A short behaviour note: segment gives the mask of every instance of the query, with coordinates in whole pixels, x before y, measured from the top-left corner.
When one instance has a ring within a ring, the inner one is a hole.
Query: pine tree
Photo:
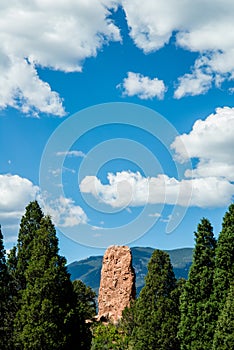
[[[135,310],[136,324],[133,330],[132,337],[132,344],[134,349],[141,350],[152,350],[156,349],[161,350],[179,349],[179,344],[176,337],[179,318],[178,301],[173,294],[176,288],[176,281],[169,255],[165,252],[156,249],[153,253],[148,265],[148,272],[146,277],[145,284],[135,305]]]
[[[230,287],[224,307],[219,316],[215,333],[214,338],[213,346],[213,350],[227,350],[234,349],[234,284],[233,282],[230,286]]]
[[[2,231],[0,225],[0,350],[9,350],[13,348],[11,342],[13,329],[12,326],[12,321],[10,312],[11,310],[11,305],[10,282],[10,278],[7,267],[6,262],[6,253],[4,248]]]
[[[216,241],[213,234],[213,229],[210,223],[207,219],[203,218],[198,226],[197,232],[195,232],[196,243],[193,256],[193,260],[188,279],[185,284],[182,292],[180,305],[181,319],[178,334],[181,344],[181,350],[196,350],[201,349],[206,350],[210,350],[212,346],[214,317],[213,310],[213,305],[210,299],[211,297],[213,286],[213,279],[215,260],[215,255]]]
[[[79,340],[77,336],[77,331],[79,326],[76,311],[76,302],[71,281],[65,265],[67,260],[58,255],[58,241],[56,237],[55,229],[49,217],[41,218],[40,228],[35,233],[29,259],[27,268],[25,274],[25,280],[27,288],[22,291],[21,307],[17,313],[15,323],[15,335],[16,345],[23,350],[63,350],[68,349],[70,350],[79,348]]]

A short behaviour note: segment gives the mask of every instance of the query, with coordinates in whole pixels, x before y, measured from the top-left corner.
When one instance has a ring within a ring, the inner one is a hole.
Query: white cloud
[[[71,168],[65,167],[64,166],[61,168],[53,169],[49,169],[49,173],[53,175],[54,177],[58,177],[62,173],[66,172],[74,174],[76,173],[76,170]]]
[[[186,1],[182,0],[158,0],[156,3],[151,0],[146,0],[143,2],[140,0],[122,0],[123,5],[130,30],[130,34],[136,45],[147,53],[158,49],[164,46],[170,39],[174,31],[177,31],[176,38],[177,44],[190,50],[200,52],[209,50],[213,51],[229,49],[232,45],[234,39],[233,26],[233,22],[234,4],[229,0],[217,0],[212,2],[209,0]]]
[[[83,62],[86,58],[96,56],[98,51],[108,42],[121,40],[119,30],[109,18],[110,10],[116,8],[117,2],[112,0],[92,0],[87,1],[79,0],[60,0],[55,3],[50,0],[44,0],[40,1],[34,0],[27,2],[23,0],[9,2],[0,5],[0,69],[1,73],[0,84],[0,108],[11,106],[20,110],[25,113],[36,114],[41,112],[61,116],[65,114],[61,99],[58,94],[52,90],[49,84],[40,79],[37,72],[37,67],[44,67],[65,72],[81,72]]]
[[[163,81],[156,78],[150,79],[149,77],[141,75],[142,74],[132,72],[128,72],[127,74],[127,78],[124,79],[122,83],[117,86],[117,87],[122,89],[123,91],[123,95],[132,96],[137,96],[141,99],[151,99],[155,98],[162,99],[164,96],[165,91],[166,93],[166,88]]]
[[[80,185],[81,192],[86,193],[90,193],[100,201],[105,203],[113,207],[140,206],[147,204],[163,204],[187,206],[188,205],[201,207],[220,206],[225,205],[230,202],[231,198],[234,193],[234,185],[225,179],[214,177],[199,178],[178,180],[174,178],[169,178],[167,175],[161,174],[155,177],[143,177],[139,172],[135,173],[127,171],[122,171],[115,174],[108,173],[107,177],[110,184],[104,185],[94,176],[86,176],[82,181]]]
[[[46,214],[47,214],[51,215],[52,219],[56,226],[57,225],[63,227],[74,227],[74,226],[87,223],[88,219],[82,208],[79,206],[75,205],[75,202],[70,198],[60,197],[60,198],[48,201],[44,204],[43,208]]]
[[[178,80],[178,89],[176,90],[175,97],[180,98],[186,95],[194,95],[206,92],[213,84],[219,85],[224,79],[234,79],[234,3],[229,0],[218,0],[214,1],[206,0],[188,1],[180,0],[176,1],[172,0],[159,0],[154,2],[151,0],[140,1],[142,0],[122,0],[123,5],[130,30],[130,35],[137,46],[147,53],[157,50],[167,44],[175,32],[176,45],[181,47],[187,50],[200,53],[200,57],[196,60],[191,74],[186,74]]]
[[[37,116],[39,112],[61,116],[66,115],[62,105],[62,101],[58,94],[52,90],[48,83],[44,82],[39,78],[34,65],[28,63],[25,59],[12,58],[8,65],[6,66],[0,64],[1,75],[0,80],[0,108],[2,109],[8,106],[14,107],[24,113]]]
[[[2,224],[4,237],[4,239],[7,234],[6,241],[14,241],[18,230],[19,221],[23,214],[26,206],[30,201],[35,200],[39,190],[39,187],[34,185],[30,180],[21,177],[17,175],[4,174],[0,174],[0,223]]]
[[[153,213],[149,214],[149,218],[150,217],[158,218],[161,217],[161,214],[157,212],[155,213]]]
[[[77,157],[85,157],[85,154],[81,151],[77,150],[74,150],[70,151],[60,151],[55,154],[58,156],[63,156],[74,157],[72,156]]]
[[[234,181],[234,159],[233,155],[234,143],[234,108],[225,107],[223,108],[217,108],[215,113],[210,115],[204,120],[197,120],[194,125],[192,131],[188,134],[184,134],[176,138],[171,147],[175,150],[177,159],[184,161],[189,157],[198,159],[198,163],[192,174],[188,171],[186,172],[186,176],[203,177],[213,176],[218,177],[222,177],[230,181]],[[185,148],[188,153],[183,153]],[[185,146],[181,148],[181,142]]]
[[[213,80],[212,76],[203,72],[201,68],[196,65],[192,74],[186,74],[178,79],[178,87],[174,93],[174,97],[178,99],[183,97],[187,95],[189,95],[193,96],[206,93],[211,87],[212,85],[212,80]]]
[[[147,203],[152,204],[164,203],[173,205],[177,204],[182,206],[215,207],[228,205],[231,202],[234,195],[234,159],[233,155],[234,143],[234,108],[225,107],[223,108],[217,108],[215,113],[210,115],[204,120],[197,120],[195,123],[191,132],[177,137],[170,147],[175,151],[175,159],[181,162],[187,161],[188,157],[197,161],[193,171],[189,170],[185,171],[185,177],[181,180],[171,178],[164,174],[160,174],[154,177],[143,177],[139,172],[135,173],[128,171],[117,172],[116,174],[108,173],[107,178],[109,183],[104,185],[96,176],[87,176],[80,182],[80,191],[86,193],[90,193],[100,201],[112,206],[117,207],[141,206]]]
[[[40,191],[39,187],[35,185],[29,180],[18,175],[4,174],[0,174],[0,225],[1,223],[5,243],[16,243],[21,217],[24,216],[25,208],[31,201],[38,200],[39,203],[44,213],[51,215],[54,224],[63,227],[70,227],[87,223],[88,219],[82,208],[74,203],[73,199],[62,197],[49,201],[45,205],[44,197]]]
[[[26,204],[35,198],[39,190],[38,186],[33,185],[33,184],[30,180],[21,177],[17,175],[4,174],[0,174],[0,212],[2,217],[8,217],[14,215],[14,213],[22,213],[24,210]]]

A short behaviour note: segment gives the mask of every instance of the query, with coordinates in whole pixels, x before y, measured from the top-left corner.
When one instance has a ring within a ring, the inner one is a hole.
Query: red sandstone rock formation
[[[135,273],[132,264],[132,256],[129,247],[125,246],[112,246],[107,249],[103,258],[103,263],[102,267],[101,278],[98,301],[99,310],[98,315],[98,319],[103,320],[109,320],[115,323],[121,318],[122,312],[126,306],[129,306],[131,300],[135,299],[136,290],[135,289]]]

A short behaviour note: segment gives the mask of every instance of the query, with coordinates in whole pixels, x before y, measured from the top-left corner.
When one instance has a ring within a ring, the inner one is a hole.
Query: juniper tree
[[[182,350],[196,350],[201,349],[206,350],[210,350],[212,346],[214,323],[213,305],[210,298],[211,298],[213,286],[213,280],[215,261],[215,255],[216,241],[213,234],[213,229],[210,223],[207,219],[203,218],[198,225],[197,232],[195,232],[195,246],[192,264],[189,273],[188,279],[185,284],[182,292],[180,305],[181,319],[179,326],[178,336],[180,340]]]
[[[213,350],[227,350],[234,349],[234,284],[232,283],[230,287],[229,292],[227,295],[227,299],[218,319],[218,320],[214,337],[213,348]]]
[[[13,325],[13,321],[11,317],[11,303],[10,282],[10,278],[7,267],[6,262],[6,253],[4,248],[2,231],[0,225],[0,350],[9,350],[13,348],[11,340],[12,339]]]
[[[96,294],[92,289],[91,287],[87,286],[80,280],[75,280],[73,283],[73,288],[76,298],[77,302],[77,306],[79,307],[80,312],[82,312],[86,320],[90,319],[91,320],[96,314],[96,301],[95,303]]]
[[[218,316],[220,309],[221,311],[226,300],[226,297],[230,287],[230,283],[233,281],[234,271],[234,216],[234,203],[229,208],[229,209],[224,216],[222,226],[222,230],[218,238],[217,244],[216,255],[215,271],[214,278],[214,298],[217,303],[217,314]]]
[[[213,348],[211,349],[216,350],[227,350],[234,349],[234,284],[233,282],[230,286],[227,296],[225,304],[219,316],[218,320],[214,337]]]
[[[148,350],[158,349],[159,350],[174,350],[179,349],[179,344],[176,336],[179,317],[178,302],[173,294],[176,288],[176,280],[170,260],[169,255],[165,252],[156,249],[153,253],[148,265],[148,272],[145,280],[145,284],[135,305],[135,326],[132,335],[132,344],[134,349],[141,350],[141,349]]]
[[[55,229],[49,217],[41,218],[40,228],[35,232],[35,236],[31,245],[31,256],[27,262],[27,268],[25,272],[25,280],[27,288],[22,291],[21,305],[15,320],[15,340],[18,347],[23,350],[63,350],[68,349],[70,350],[79,348],[78,329],[80,321],[76,314],[76,302],[70,277],[66,268],[66,259],[58,255],[58,241],[56,235]]]
[[[226,349],[225,344],[226,340],[225,339],[226,335],[222,336],[221,334],[223,326],[227,331],[228,327],[223,324],[230,322],[230,328],[233,323],[233,312],[231,315],[231,308],[229,314],[227,308],[227,302],[229,306],[229,304],[233,303],[233,285],[231,286],[233,282],[234,270],[234,258],[233,260],[234,252],[234,203],[229,208],[229,209],[225,214],[223,220],[222,226],[222,230],[218,238],[217,246],[216,251],[216,258],[214,278],[214,285],[213,300],[215,308],[215,320],[217,320],[216,330],[214,327],[215,335],[213,346],[213,349],[216,349],[216,344],[223,342],[221,349]],[[228,342],[232,341],[228,337]],[[232,307],[232,313],[233,311],[233,304],[230,308]],[[228,301],[226,300],[228,295]]]
[[[30,260],[33,243],[37,230],[39,229],[41,224],[41,220],[44,216],[40,207],[37,201],[31,201],[28,205],[24,214],[21,220],[17,243],[17,258],[16,273],[18,285],[18,290],[22,290],[26,288],[25,279],[25,272],[27,268],[29,260]]]
[[[76,315],[79,325],[77,328],[77,334],[79,338],[79,342],[80,346],[79,349],[84,350],[90,349],[91,345],[92,338],[92,334],[90,328],[90,322],[96,314],[96,304],[95,300],[96,294],[90,287],[86,286],[83,282],[79,280],[75,280],[73,283],[73,289],[75,294],[76,302]]]

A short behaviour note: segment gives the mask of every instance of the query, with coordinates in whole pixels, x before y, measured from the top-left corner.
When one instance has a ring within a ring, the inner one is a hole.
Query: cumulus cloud
[[[149,77],[141,75],[142,74],[132,72],[128,72],[127,74],[127,78],[124,79],[122,83],[117,86],[117,87],[122,89],[123,91],[123,95],[130,96],[137,96],[141,99],[151,99],[155,98],[162,99],[164,96],[165,91],[166,93],[166,88],[163,81],[156,78],[150,79]]]
[[[11,58],[8,65],[6,66],[0,62],[1,77],[0,80],[0,109],[3,109],[9,106],[17,109],[26,114],[30,114],[37,117],[39,112],[61,116],[66,115],[62,105],[62,101],[58,94],[52,90],[48,83],[42,81],[38,75],[34,64],[29,64],[25,59]]]
[[[89,193],[96,197],[101,202],[119,208],[129,206],[142,206],[146,204],[164,204],[186,206],[188,205],[202,207],[220,206],[225,205],[230,202],[231,198],[234,193],[234,185],[227,180],[213,177],[177,180],[177,179],[168,177],[167,175],[161,174],[155,177],[143,177],[139,172],[135,173],[128,171],[122,171],[115,174],[108,173],[107,177],[109,182],[107,185],[102,184],[100,180],[94,176],[86,176],[82,181],[80,185],[81,192],[85,193]]]
[[[81,207],[76,205],[74,201],[70,198],[62,197],[46,202],[43,207],[45,212],[51,216],[54,223],[59,226],[64,227],[71,227],[87,223],[88,219],[85,213]]]
[[[234,108],[225,107],[223,108],[217,108],[215,113],[210,115],[204,120],[197,120],[194,125],[190,133],[179,136],[175,139],[171,146],[175,153],[175,159],[180,162],[186,162],[189,158],[197,160],[193,171],[187,170],[183,179],[179,180],[175,178],[171,178],[164,174],[160,174],[154,177],[143,177],[139,172],[135,173],[128,171],[117,172],[116,174],[108,173],[107,178],[109,184],[102,184],[100,180],[95,176],[87,176],[80,182],[80,190],[85,193],[90,193],[100,201],[112,206],[117,207],[141,206],[147,203],[152,204],[164,203],[173,205],[177,204],[182,206],[215,207],[228,205],[231,201],[234,195],[234,159],[233,155],[234,143]]]
[[[116,9],[116,2],[112,0],[101,1],[97,0],[87,1],[77,0],[59,1],[55,3],[49,0],[38,1],[34,0],[27,2],[23,0],[15,2],[10,1],[0,5],[0,69],[1,73],[0,84],[0,109],[9,106],[19,109],[23,112],[35,114],[41,112],[61,116],[65,114],[61,99],[58,94],[52,90],[49,84],[40,79],[37,72],[37,67],[44,67],[65,72],[81,72],[83,61],[88,57],[96,56],[98,51],[108,42],[121,40],[119,30],[109,17],[112,9]]]
[[[25,208],[31,201],[38,200],[39,203],[44,213],[51,215],[54,224],[63,227],[70,227],[87,223],[88,219],[85,213],[81,207],[75,204],[75,202],[70,198],[61,197],[53,200],[47,201],[42,200],[47,196],[42,194],[39,187],[35,185],[29,180],[18,175],[4,174],[0,174],[0,222],[2,225],[5,242],[14,243],[16,242],[19,228],[19,223],[21,218],[24,214]]]
[[[225,178],[229,181],[234,181],[234,159],[233,155],[234,143],[234,108],[225,107],[223,108],[217,108],[215,113],[210,115],[204,120],[197,120],[194,125],[191,132],[177,137],[171,146],[176,153],[177,159],[182,162],[186,160],[188,156],[197,159],[198,163],[192,174],[188,170],[186,173],[187,177],[193,176],[196,177],[203,177],[212,176]],[[184,148],[181,147],[181,143],[184,144],[187,153],[184,152]]]
[[[146,53],[149,53],[159,49],[168,43],[173,34],[176,33],[175,37],[176,45],[190,51],[196,52],[200,54],[193,67],[191,73],[187,73],[178,80],[178,87],[175,93],[175,98],[180,98],[186,95],[194,95],[206,92],[213,84],[219,85],[224,79],[234,79],[234,25],[233,21],[234,11],[234,3],[228,0],[218,0],[214,2],[207,0],[188,1],[160,0],[154,2],[150,0],[140,1],[142,0],[124,0],[122,1],[130,31],[130,35],[137,46]]]
[[[3,227],[3,232],[8,234],[7,241],[14,241],[16,237],[17,228],[18,228],[19,221],[24,212],[25,207],[28,203],[36,198],[39,191],[39,187],[34,185],[30,180],[21,177],[17,175],[4,174],[0,174],[0,222]]]
[[[18,218],[20,214],[21,215],[24,210],[26,204],[35,198],[39,190],[39,187],[34,185],[30,180],[21,177],[17,175],[4,174],[0,174],[0,212],[1,218],[6,218],[15,215],[15,213]]]
[[[174,97],[178,99],[188,95],[194,96],[196,95],[205,94],[212,86],[212,82],[213,78],[210,74],[203,71],[202,67],[199,63],[199,61],[197,61],[194,68],[192,73],[190,74],[186,74],[178,79],[178,86],[176,90],[175,89]]]

